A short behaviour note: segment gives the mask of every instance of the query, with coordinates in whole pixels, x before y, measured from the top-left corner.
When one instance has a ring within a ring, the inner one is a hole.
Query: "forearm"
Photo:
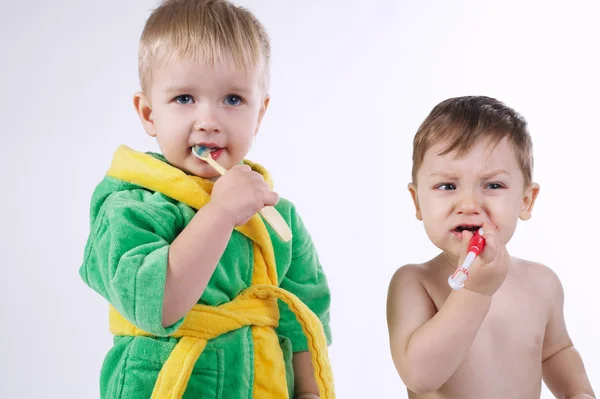
[[[177,237],[170,246],[163,304],[163,326],[170,326],[185,316],[198,301],[205,289],[229,241],[234,227],[223,217],[216,207],[210,203],[200,209],[186,227]]]
[[[293,354],[293,360],[292,358],[295,380],[295,398],[302,398],[304,393],[307,398],[311,396],[308,394],[319,395],[319,389],[314,374],[314,369],[312,363],[311,353],[307,351],[302,352],[297,352]]]
[[[417,393],[423,393],[437,390],[454,374],[466,356],[491,305],[491,297],[464,289],[451,293],[442,307],[433,318],[416,330],[409,340],[403,357],[402,368],[403,375],[409,388]]]

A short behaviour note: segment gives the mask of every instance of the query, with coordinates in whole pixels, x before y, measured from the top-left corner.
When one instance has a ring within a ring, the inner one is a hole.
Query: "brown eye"
[[[486,186],[486,187],[494,190],[501,189],[505,187],[499,183],[491,183]]]
[[[180,104],[184,104],[182,105],[193,103],[193,98],[189,95],[180,95],[176,97],[175,96],[175,101]]]
[[[456,190],[456,186],[454,184],[450,183],[445,183],[437,186],[435,188],[439,190],[446,191],[452,190]]]

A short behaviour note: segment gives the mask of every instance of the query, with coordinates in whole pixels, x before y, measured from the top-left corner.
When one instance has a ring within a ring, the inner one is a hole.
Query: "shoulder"
[[[427,289],[428,273],[428,268],[427,264],[406,264],[396,270],[391,279],[388,289],[386,305],[386,311],[389,331],[402,332],[406,338],[421,325],[434,316],[436,312],[436,307],[434,302]]]
[[[416,285],[425,287],[425,282],[427,278],[429,267],[425,264],[407,264],[398,268],[394,273],[391,278],[389,286],[389,291],[391,292],[397,289],[402,288],[408,285],[414,286]]]
[[[280,214],[290,227],[293,232],[298,231],[302,231],[306,230],[304,222],[296,206],[293,202],[286,198],[280,197],[278,203],[274,206]]]
[[[552,301],[557,300],[562,300],[563,294],[563,288],[559,277],[556,272],[546,265],[541,263],[513,257],[517,272],[517,277],[523,279],[531,289],[535,291],[541,297]]]
[[[288,217],[293,214],[297,213],[295,205],[288,199],[283,197],[279,197],[279,201],[275,206],[275,207],[282,215],[287,220],[286,216],[289,216]]]
[[[98,222],[137,224],[146,226],[153,225],[159,225],[163,228],[180,226],[196,212],[190,208],[175,200],[160,193],[145,189],[138,186],[107,177],[98,185],[92,197],[91,210],[91,224]]]
[[[512,257],[515,264],[521,271],[523,273],[529,278],[537,280],[541,284],[560,284],[560,280],[558,276],[550,267],[546,265],[541,263],[523,259]]]
[[[130,183],[108,176],[106,176],[96,187],[92,195],[92,206],[100,206],[108,204],[114,206],[133,205],[160,206],[179,205],[179,202],[161,193],[150,190],[134,184]]]

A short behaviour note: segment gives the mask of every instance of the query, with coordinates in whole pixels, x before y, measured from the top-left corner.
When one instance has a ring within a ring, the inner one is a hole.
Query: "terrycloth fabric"
[[[239,370],[229,378],[239,380],[254,375],[254,384],[250,390],[255,398],[284,397],[293,390],[293,380],[290,384],[290,339],[294,351],[313,349],[313,361],[323,397],[333,397],[332,379],[326,354],[326,345],[329,340],[328,313],[329,296],[324,277],[308,235],[297,216],[285,201],[278,207],[294,231],[293,245],[286,245],[274,239],[275,255],[271,243],[272,235],[257,215],[238,229],[252,240],[252,252],[247,245],[233,245],[234,235],[202,298],[215,294],[213,283],[229,271],[225,265],[253,258],[252,277],[253,287],[248,288],[239,296],[240,289],[228,299],[197,306],[184,321],[165,329],[160,324],[168,245],[194,214],[183,203],[197,210],[211,198],[212,182],[188,175],[168,165],[160,157],[137,153],[123,147],[117,151],[109,175],[96,191],[92,205],[92,231],[82,272],[85,281],[108,299],[119,311],[111,310],[111,324],[115,333],[138,337],[115,337],[115,349],[107,357],[103,371],[103,397],[150,397],[128,390],[128,381],[149,380],[140,370],[128,367],[128,358],[148,357],[148,339],[160,344],[167,342],[173,353],[164,360],[165,348],[160,348],[155,362],[167,364],[162,369],[159,383],[173,381],[185,389],[185,380],[192,374],[190,386],[196,384],[194,373],[204,358],[216,357],[208,354],[195,361],[205,345],[236,335],[236,341],[249,337],[240,337],[241,326],[252,325],[250,346],[254,347],[254,359],[249,370]],[[251,397],[244,388],[227,391],[233,381],[218,380],[213,394],[199,397]],[[278,338],[273,329],[273,298],[285,299],[291,306],[281,306],[282,320],[276,331],[283,337]],[[214,317],[215,311],[228,313],[223,323],[198,323],[197,318]],[[277,285],[295,292],[320,316],[323,326],[312,312],[300,301]],[[260,309],[259,314],[249,313],[245,316],[238,312],[251,302]],[[169,364],[188,364],[183,374],[169,372]],[[301,314],[302,325],[291,319],[290,308]],[[142,295],[150,302],[135,300],[141,291],[151,291],[155,296]],[[189,349],[194,353],[188,358],[177,355]],[[232,359],[226,367],[235,369],[239,362]],[[304,326],[309,339],[298,339]],[[289,382],[273,383],[277,378],[283,379],[287,373]],[[204,395],[207,387],[203,386],[193,395]],[[125,287],[112,282],[119,279],[129,284]],[[255,165],[250,165],[267,177],[266,171]],[[218,326],[214,331],[206,331],[207,324]],[[247,352],[252,349],[242,343],[240,350]],[[261,299],[248,300],[259,292]],[[131,268],[137,272],[134,277],[127,271]],[[274,387],[283,387],[282,392],[274,392]],[[165,340],[155,336],[173,336]],[[106,263],[103,271],[99,260]],[[281,338],[283,357],[279,347]],[[277,277],[283,271],[286,277]]]

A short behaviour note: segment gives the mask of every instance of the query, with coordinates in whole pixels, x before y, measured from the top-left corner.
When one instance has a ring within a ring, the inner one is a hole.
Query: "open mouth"
[[[474,232],[478,231],[481,227],[480,225],[462,225],[458,226],[453,230],[454,232],[461,233],[465,231],[469,231],[474,233]]]
[[[215,152],[223,148],[215,146],[207,146],[199,144],[193,146],[193,151],[197,153],[198,154],[200,154],[205,151],[209,151],[211,153]]]

